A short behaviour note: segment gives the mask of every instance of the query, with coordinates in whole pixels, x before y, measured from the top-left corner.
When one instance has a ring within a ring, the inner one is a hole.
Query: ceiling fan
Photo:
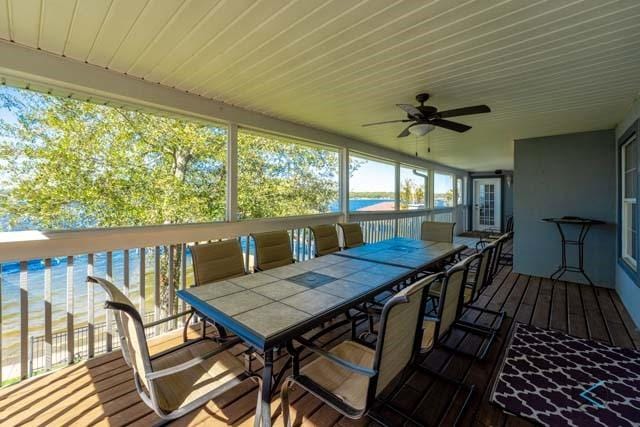
[[[463,124],[447,120],[445,118],[484,113],[487,113],[491,111],[489,107],[485,105],[481,105],[466,107],[438,112],[438,108],[431,106],[425,106],[424,104],[429,98],[429,94],[425,93],[421,93],[416,96],[416,100],[421,104],[418,106],[414,106],[407,104],[398,104],[396,105],[407,113],[407,119],[395,120],[378,122],[363,124],[362,127],[391,123],[405,123],[412,122],[397,137],[405,137],[411,134],[422,136],[438,127],[440,127],[462,133],[468,131],[472,127]]]

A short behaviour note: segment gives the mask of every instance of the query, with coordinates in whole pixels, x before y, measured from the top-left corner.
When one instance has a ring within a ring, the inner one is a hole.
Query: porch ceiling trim
[[[418,158],[393,150],[319,129],[310,127],[247,110],[172,88],[71,59],[0,40],[0,75],[9,86],[25,87],[42,92],[133,108],[167,113],[171,116],[191,117],[211,122],[232,122],[242,126],[344,148],[382,158],[422,168],[435,169],[459,175],[466,175],[467,171]]]

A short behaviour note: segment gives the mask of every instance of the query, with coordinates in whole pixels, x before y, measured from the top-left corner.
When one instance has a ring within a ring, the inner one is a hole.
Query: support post
[[[226,222],[234,222],[238,220],[238,148],[237,144],[238,140],[238,128],[236,123],[230,122],[228,125],[228,131],[227,154],[226,159],[227,163],[226,172]]]

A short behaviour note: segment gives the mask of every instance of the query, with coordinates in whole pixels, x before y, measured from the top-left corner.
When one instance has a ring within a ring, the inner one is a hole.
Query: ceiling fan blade
[[[434,116],[440,118],[454,117],[458,116],[478,114],[483,113],[487,113],[491,112],[490,108],[485,105],[476,105],[478,106],[473,106],[455,109],[437,112]]]
[[[412,120],[406,119],[402,119],[404,120],[396,120],[386,121],[376,122],[364,124],[363,123],[362,127],[366,127],[371,126],[383,124],[394,123],[406,122],[410,122]]]
[[[438,119],[428,121],[433,125],[451,130],[462,133],[468,131],[472,127],[463,124],[446,120]]]
[[[405,137],[410,135],[409,129],[412,125],[413,127],[413,122],[412,124],[406,127],[398,136],[398,138]]]
[[[408,115],[413,117],[420,118],[424,117],[421,111],[419,110],[415,107],[409,104],[396,104],[397,106],[398,107],[405,111]]]

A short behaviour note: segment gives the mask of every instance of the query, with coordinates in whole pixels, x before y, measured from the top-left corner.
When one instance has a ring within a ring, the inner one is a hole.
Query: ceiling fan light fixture
[[[431,124],[423,123],[420,123],[413,125],[409,128],[409,132],[414,135],[420,137],[424,136],[425,135],[435,129],[435,126]]]

